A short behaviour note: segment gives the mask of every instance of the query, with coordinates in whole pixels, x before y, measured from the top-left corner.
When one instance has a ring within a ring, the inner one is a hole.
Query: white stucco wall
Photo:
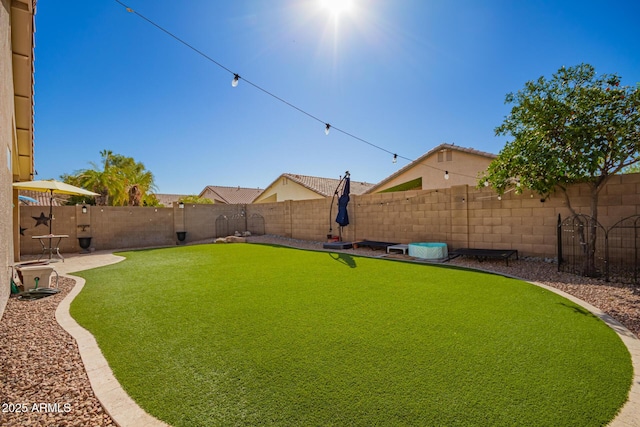
[[[324,199],[325,197],[293,181],[286,177],[280,177],[277,181],[266,189],[261,194],[253,203],[264,203],[279,202],[289,200],[299,200]]]
[[[459,185],[464,185],[475,186],[477,182],[477,174],[487,169],[488,166],[492,159],[474,154],[456,150],[451,150],[451,156],[448,161],[446,154],[439,161],[437,152],[423,160],[418,164],[376,189],[375,192],[379,192],[418,178],[422,177],[422,190],[432,189],[447,188]],[[445,171],[449,171],[449,179],[445,180]]]

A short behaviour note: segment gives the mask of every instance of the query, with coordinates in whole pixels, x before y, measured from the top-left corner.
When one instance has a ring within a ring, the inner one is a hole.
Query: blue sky
[[[640,83],[640,1],[626,0],[606,3],[601,1],[423,0],[352,0],[351,9],[335,16],[320,0],[240,0],[228,1],[122,0],[127,6],[184,40],[236,74],[320,119],[321,123],[259,91],[242,80],[235,89],[230,85],[233,75],[183,45],[112,0],[67,0],[63,2],[40,0],[37,5],[35,63],[35,160],[38,179],[56,178],[99,163],[103,148],[138,160],[154,173],[159,193],[198,194],[207,184],[264,188],[284,172],[336,178],[349,169],[354,180],[376,183],[409,163],[403,159],[394,164],[390,152],[413,160],[443,142],[498,153],[507,139],[493,133],[511,108],[503,103],[506,94],[521,89],[526,81],[550,75],[563,66],[591,63],[599,73],[619,73],[625,86]],[[385,150],[380,150],[339,132],[324,133],[324,121]]]

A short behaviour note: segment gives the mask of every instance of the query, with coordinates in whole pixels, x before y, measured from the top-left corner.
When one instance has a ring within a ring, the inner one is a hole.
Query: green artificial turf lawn
[[[607,424],[627,398],[633,373],[629,352],[615,333],[597,318],[576,304],[531,284],[494,275],[442,267],[264,245],[236,244],[190,246],[124,253],[126,262],[80,273],[88,282],[71,307],[71,315],[95,336],[118,380],[129,394],[149,413],[175,426],[352,426],[363,425],[598,426]]]

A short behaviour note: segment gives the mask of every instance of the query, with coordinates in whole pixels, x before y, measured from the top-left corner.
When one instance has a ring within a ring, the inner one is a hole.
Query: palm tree
[[[154,183],[154,179],[153,175],[150,171],[146,171],[142,163],[137,163],[133,168],[128,171],[127,178],[128,201],[130,206],[142,206],[147,199],[150,193],[156,190]]]
[[[109,150],[104,150],[100,152],[102,159],[102,163],[100,167],[91,161],[92,168],[79,171],[74,175],[63,175],[62,178],[65,182],[83,187],[91,190],[99,194],[96,198],[96,204],[102,206],[106,206],[110,204],[110,196],[116,194],[122,190],[116,175],[117,170],[112,163],[113,152]]]
[[[136,162],[133,158],[114,153],[110,150],[102,150],[100,154],[102,158],[101,166],[91,163],[94,168],[82,170],[73,175],[63,175],[63,180],[68,183],[81,186],[100,194],[96,199],[96,204],[104,206],[108,205],[117,206],[139,206],[147,199],[154,204],[148,193],[155,190],[153,174],[145,169],[142,163]]]
[[[149,171],[147,171],[143,163],[137,162],[132,158],[119,155],[113,156],[113,165],[117,168],[119,179],[122,184],[123,191],[114,198],[114,205],[118,205],[141,206],[150,192],[155,191],[155,187],[153,174]]]

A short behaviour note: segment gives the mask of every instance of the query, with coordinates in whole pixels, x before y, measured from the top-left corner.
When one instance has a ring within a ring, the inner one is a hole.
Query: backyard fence
[[[353,195],[348,207],[350,223],[342,232],[343,241],[355,242],[363,240],[406,243],[415,242],[444,242],[452,249],[467,248],[518,250],[522,256],[553,257],[557,254],[558,213],[565,217],[569,214],[564,195],[557,194],[543,200],[524,194],[507,193],[500,198],[489,188],[476,188],[461,185],[441,189]],[[79,240],[91,237],[91,250],[100,250],[155,247],[206,241],[248,231],[255,235],[267,234],[302,240],[327,241],[327,215],[335,201],[325,198],[321,199],[255,204],[188,204],[166,208],[145,207],[53,206],[53,230],[55,234],[69,236],[60,242],[62,254],[82,251]],[[639,243],[633,236],[637,234],[637,217],[640,213],[640,174],[614,176],[600,193],[601,208],[598,220],[607,227],[627,217],[610,230],[596,227],[596,242],[612,241],[606,246],[594,249],[593,263],[587,267],[604,275],[639,263],[633,254]],[[19,232],[15,232],[21,255],[40,255],[42,251],[37,236],[47,234],[48,228],[40,218],[47,218],[48,206],[20,206]],[[581,221],[567,219],[564,227],[572,230],[573,242],[564,242],[563,268],[572,269],[585,266],[574,259],[580,256],[580,236],[593,230],[586,218]],[[589,188],[582,184],[571,187],[567,192],[574,202],[573,209],[587,214],[590,206]],[[586,234],[581,241],[591,242]],[[614,264],[619,261],[623,262],[621,268]]]
[[[557,239],[558,271],[567,272],[592,277],[604,277],[605,281],[613,280],[621,282],[640,284],[640,215],[635,215],[622,219],[609,228],[603,226],[594,218],[588,215],[578,214],[562,220],[558,214]]]
[[[244,210],[243,212],[234,214],[230,216],[224,215],[219,215],[215,220],[216,237],[221,237],[235,234],[236,232],[243,233],[248,231],[253,235],[261,235],[265,234],[265,224],[264,217],[259,214],[252,214],[248,217]]]

